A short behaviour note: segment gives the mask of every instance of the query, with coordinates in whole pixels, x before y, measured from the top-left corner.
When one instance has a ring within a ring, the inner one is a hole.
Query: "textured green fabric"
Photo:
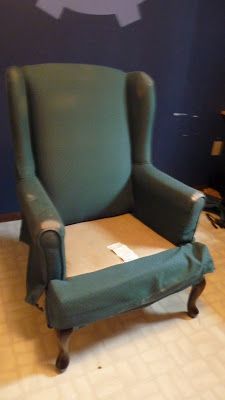
[[[57,232],[63,240],[64,236],[64,225],[57,211],[49,197],[40,182],[35,176],[19,180],[17,183],[17,190],[23,214],[26,214],[26,221],[30,233],[34,242],[39,241],[40,235],[44,232],[53,230]]]
[[[131,174],[131,149],[127,119],[125,89],[126,91],[126,75],[121,71],[102,67],[70,64],[66,65],[58,64],[30,66],[22,68],[25,79],[30,110],[32,143],[35,150],[36,170],[38,176],[53,201],[65,224],[69,224],[109,216],[118,215],[132,209]]]
[[[153,80],[146,74],[142,72],[131,72],[127,74],[127,96],[128,114],[129,126],[132,143],[132,157],[133,163],[145,163],[151,161],[152,139],[152,133],[155,111],[155,89]]]
[[[127,95],[129,124],[132,142],[133,176],[133,188],[135,199],[135,203],[134,214],[147,225],[172,242],[178,245],[192,241],[200,213],[204,206],[204,194],[189,187],[163,173],[153,166],[151,162],[152,138],[152,132],[155,110],[155,94],[154,83],[150,77],[142,72],[132,72],[127,74]]]
[[[25,234],[28,233],[30,240],[30,253],[28,262],[27,279],[27,290],[26,301],[35,305],[48,283],[51,279],[63,279],[66,267],[64,253],[64,226],[58,213],[38,179],[35,177],[29,177],[24,179],[20,179],[17,184],[17,190],[23,214],[26,216],[26,225]]]
[[[17,179],[26,178],[35,174],[35,168],[32,149],[31,148],[31,140],[30,129],[28,100],[27,96],[26,87],[23,74],[21,69],[16,67],[12,67],[7,70],[6,76],[9,105],[10,116],[15,156],[15,163]]]
[[[116,314],[149,304],[153,303],[164,297],[181,290],[193,284],[197,284],[202,278],[205,273],[213,271],[213,263],[206,246],[199,243],[185,245],[179,248],[171,249],[155,255],[141,258],[140,259],[111,267],[91,273],[78,276],[64,281],[56,280],[51,281],[48,288],[46,300],[47,314],[48,325],[58,329],[64,329],[74,327],[80,327],[97,320],[112,316]]]
[[[126,73],[111,68],[83,65],[61,64],[48,64],[20,68],[12,67],[7,71],[7,83],[17,177],[17,188],[23,215],[21,239],[30,245],[27,276],[27,293],[26,300],[33,305],[48,286],[47,302],[50,324],[57,323],[57,308],[59,315],[59,324],[77,325],[81,323],[74,317],[77,305],[84,301],[82,312],[87,318],[90,303],[85,299],[93,282],[93,295],[96,288],[96,302],[107,301],[108,275],[112,279],[110,292],[113,299],[118,297],[118,310],[115,302],[101,305],[103,309],[107,309],[107,313],[92,310],[94,316],[86,319],[90,320],[123,311],[125,306],[131,308],[141,305],[145,297],[151,302],[194,282],[193,272],[201,262],[201,256],[197,264],[191,257],[190,270],[181,271],[179,263],[174,261],[185,257],[186,250],[178,249],[162,262],[168,270],[164,281],[165,291],[146,292],[148,274],[142,273],[147,265],[155,262],[156,258],[142,259],[122,267],[113,267],[108,270],[91,275],[75,278],[70,281],[64,280],[66,267],[64,252],[64,224],[120,214],[132,210],[139,219],[175,244],[185,243],[192,240],[200,212],[203,206],[202,194],[182,184],[162,173],[151,165],[151,142],[155,105],[154,85],[150,77],[141,72]],[[171,279],[170,272],[181,279],[179,284],[170,286]],[[199,276],[208,271],[203,256]],[[151,272],[151,280],[163,277],[153,268],[155,275]],[[155,265],[160,265],[161,259],[159,254]],[[123,293],[121,287],[127,290],[123,302]],[[134,292],[134,299],[128,299],[128,295],[132,297]],[[100,289],[99,283],[106,285]],[[135,279],[138,286],[135,292]]]
[[[193,239],[200,213],[205,205],[204,194],[180,182],[155,168],[151,163],[144,164],[136,164],[133,169],[133,181],[135,204],[134,215],[158,233],[176,245],[187,243],[192,241]]]

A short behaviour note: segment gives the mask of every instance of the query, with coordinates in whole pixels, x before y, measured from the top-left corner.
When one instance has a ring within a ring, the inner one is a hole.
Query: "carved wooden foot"
[[[60,351],[56,361],[56,367],[60,372],[64,372],[68,366],[70,361],[69,354],[69,343],[73,332],[73,328],[69,328],[71,329],[60,330],[56,330],[57,338],[58,336],[59,347]]]
[[[202,281],[198,284],[194,286],[193,286],[189,296],[187,309],[188,308],[187,314],[192,318],[194,318],[198,315],[199,311],[196,305],[196,301],[203,291],[206,285],[206,281],[204,277],[203,277]]]

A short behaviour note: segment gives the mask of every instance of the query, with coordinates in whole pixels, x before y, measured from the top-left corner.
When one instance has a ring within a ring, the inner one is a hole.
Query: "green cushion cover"
[[[142,306],[153,303],[158,300],[170,294],[174,293],[199,282],[205,273],[213,271],[213,265],[211,257],[206,246],[196,242],[193,244],[188,244],[174,249],[168,250],[152,256],[144,257],[133,261],[103,269],[95,272],[77,276],[67,280],[52,280],[48,286],[46,303],[48,324],[52,327],[59,329],[65,329],[73,327],[80,327],[100,319],[104,318]]]

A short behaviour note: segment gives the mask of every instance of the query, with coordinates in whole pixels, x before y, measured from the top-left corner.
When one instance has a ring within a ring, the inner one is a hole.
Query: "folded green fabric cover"
[[[46,299],[46,306],[48,326],[58,329],[65,329],[73,327],[81,327],[97,320],[103,319],[135,308],[154,303],[162,298],[179,291],[191,285],[197,284],[201,280],[205,273],[212,272],[214,268],[212,259],[205,245],[195,242],[151,256],[145,257],[126,263],[117,265],[91,273],[81,275],[65,280],[52,280],[48,287]]]

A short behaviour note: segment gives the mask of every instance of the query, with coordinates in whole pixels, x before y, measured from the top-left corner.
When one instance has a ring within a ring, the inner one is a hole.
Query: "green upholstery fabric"
[[[148,163],[144,164],[136,164],[133,169],[134,194],[135,198],[135,208],[134,212],[137,217],[161,235],[173,243],[179,245],[187,243],[193,240],[200,213],[204,206],[205,201],[203,193],[193,189],[160,171],[151,164]]]
[[[153,303],[164,297],[181,290],[200,281],[205,273],[213,271],[213,267],[212,260],[206,247],[199,243],[194,243],[177,248],[165,251],[156,255],[140,258],[140,259],[111,267],[98,271],[78,276],[64,281],[56,280],[52,280],[48,288],[47,295],[47,316],[49,326],[59,329],[66,329],[72,327],[80,327],[100,319],[112,316],[118,313]]]
[[[19,180],[17,184],[17,189],[23,214],[26,216],[26,229],[24,224],[23,229],[25,228],[25,232],[22,232],[22,237],[28,233],[30,238],[30,253],[28,262],[27,279],[27,294],[26,299],[30,304],[35,304],[43,292],[48,282],[52,279],[63,279],[66,269],[64,251],[64,226],[60,217],[49,197],[36,177],[32,177]]]
[[[65,280],[64,224],[132,212],[147,225],[174,243],[180,245],[192,241],[196,226],[204,201],[201,193],[182,184],[156,169],[151,163],[151,143],[155,106],[154,85],[150,77],[141,72],[126,73],[110,68],[86,65],[58,64],[42,65],[10,68],[7,73],[7,83],[15,156],[18,194],[23,215],[21,237],[30,247],[27,277],[27,301],[35,305],[43,291],[47,289],[47,307],[49,324],[56,327],[69,327],[87,323],[99,318],[149,303],[194,283],[212,269],[212,262],[205,247],[189,244],[170,252],[140,259],[122,266],[117,266],[91,274]],[[95,296],[96,311],[90,307]]]
[[[153,166],[151,154],[152,146],[151,142],[152,138],[152,132],[155,110],[155,96],[154,83],[148,75],[142,72],[132,72],[127,74],[127,85],[128,113],[132,144],[132,157],[133,161],[132,178],[133,188],[135,199],[133,213],[147,225],[175,244],[179,245],[192,241],[200,213],[204,206],[204,194],[178,181],[163,173]]]
[[[127,74],[127,107],[129,126],[132,144],[132,157],[133,163],[137,164],[151,162],[152,138],[152,133],[155,111],[155,89],[153,80],[146,74],[142,72],[131,72]]]
[[[131,174],[131,150],[126,110],[126,76],[123,72],[107,68],[83,65],[58,65],[44,65],[24,67],[22,73],[24,77],[30,110],[31,122],[31,133],[36,165],[36,173],[53,201],[65,224],[68,224],[120,214],[132,209]]]

